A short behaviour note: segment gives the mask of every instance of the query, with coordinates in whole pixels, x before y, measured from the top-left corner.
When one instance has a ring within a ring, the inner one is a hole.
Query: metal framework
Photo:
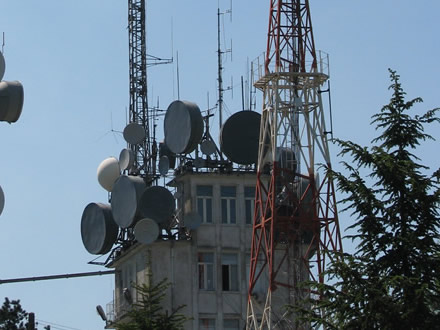
[[[130,123],[136,123],[144,127],[146,139],[140,144],[130,145],[130,148],[133,152],[135,156],[135,162],[134,166],[139,174],[145,177],[146,181],[151,181],[151,176],[153,173],[154,162],[152,158],[156,153],[152,153],[150,141],[149,119],[147,95],[147,66],[145,17],[146,13],[146,9],[145,0],[128,0],[128,22],[129,44],[129,69],[130,87],[129,92],[130,96],[129,115],[129,119]]]
[[[285,305],[303,304],[307,309],[307,298],[318,296],[302,283],[308,281],[324,282],[323,272],[329,261],[328,252],[342,250],[333,182],[326,172],[318,174],[318,163],[331,168],[330,158],[324,112],[320,87],[328,80],[328,58],[316,55],[308,0],[270,0],[270,10],[267,49],[264,70],[254,86],[263,91],[263,107],[260,132],[255,207],[251,253],[247,319],[247,329],[308,329],[311,325],[299,323],[294,314],[285,313]]]

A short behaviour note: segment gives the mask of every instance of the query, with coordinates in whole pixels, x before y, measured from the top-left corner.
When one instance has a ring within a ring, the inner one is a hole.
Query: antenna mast
[[[222,56],[223,52],[221,50],[221,44],[220,39],[221,35],[220,22],[220,8],[218,8],[218,52],[217,50],[218,56],[218,88],[219,98],[218,102],[219,110],[219,129],[221,132],[221,127],[223,122],[222,118],[223,106],[223,83],[222,72],[223,68],[222,63]]]
[[[262,75],[254,85],[263,92],[263,106],[260,130],[255,207],[251,253],[247,319],[247,329],[309,329],[311,325],[303,324],[293,315],[286,315],[284,306],[304,303],[303,308],[311,308],[307,303],[307,298],[318,298],[319,294],[300,284],[309,281],[324,283],[324,270],[329,261],[329,252],[343,250],[339,227],[334,186],[332,180],[326,172],[318,174],[317,164],[324,164],[331,170],[330,156],[320,87],[328,80],[328,57],[318,57],[315,48],[308,0],[270,0],[270,9],[266,58]]]
[[[232,15],[232,0],[231,3],[231,8],[222,13],[218,7],[218,14],[217,12],[218,20],[218,35],[217,33],[218,41],[218,48],[217,52],[218,56],[218,93],[219,97],[218,101],[219,117],[219,131],[221,131],[223,123],[223,92],[232,89],[232,86],[225,89],[223,87],[223,79],[222,74],[224,67],[223,68],[222,55],[225,53],[232,52],[232,48],[222,51],[221,46],[221,15],[228,14]]]
[[[128,21],[129,43],[129,70],[130,88],[129,92],[130,96],[129,117],[130,123],[136,123],[143,127],[145,134],[145,140],[139,144],[129,145],[135,156],[135,172],[143,176],[147,183],[152,181],[152,160],[150,139],[148,106],[147,95],[147,64],[146,41],[146,9],[145,0],[128,0]]]

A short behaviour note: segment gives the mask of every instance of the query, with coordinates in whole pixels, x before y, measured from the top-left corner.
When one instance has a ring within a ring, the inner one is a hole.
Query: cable
[[[50,322],[38,319],[36,319],[36,322],[45,324],[46,325],[50,325],[51,327],[51,328],[63,330],[69,329],[67,330],[83,330],[81,329],[75,328],[63,325]]]

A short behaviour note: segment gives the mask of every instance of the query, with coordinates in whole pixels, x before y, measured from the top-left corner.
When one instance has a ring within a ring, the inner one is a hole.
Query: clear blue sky
[[[0,0],[0,32],[5,32],[6,80],[19,80],[24,84],[25,98],[22,116],[16,124],[0,123],[0,184],[5,192],[6,204],[0,219],[0,279],[9,278],[105,270],[101,267],[86,264],[95,257],[87,253],[81,241],[80,220],[84,207],[90,202],[107,202],[107,193],[99,185],[96,178],[96,168],[102,160],[110,156],[117,156],[125,144],[120,134],[111,131],[123,131],[128,103],[128,71],[127,0],[81,0],[71,1],[49,0]],[[440,105],[438,77],[440,77],[438,19],[440,2],[424,0],[416,2],[407,0],[370,1],[310,0],[316,47],[330,54],[334,136],[367,144],[375,134],[369,120],[389,99],[387,67],[397,70],[409,98],[420,96],[425,100],[421,110]],[[148,53],[165,58],[179,52],[180,98],[197,102],[202,110],[212,105],[216,103],[217,41],[217,0],[149,0],[147,4]],[[0,285],[0,298],[20,299],[25,310],[36,312],[36,320],[43,320],[81,330],[102,329],[104,324],[94,310],[96,305],[111,302],[114,285],[112,276]],[[225,60],[225,88],[229,85],[233,74],[234,96],[229,92],[224,95],[227,109],[225,116],[241,109],[240,76],[246,76],[247,61],[255,58],[265,50],[269,0],[233,0],[233,20],[225,16],[225,40],[228,48],[232,38],[233,58]],[[149,72],[149,102],[165,108],[177,97],[176,64],[152,67]],[[430,142],[417,152],[429,166],[438,164],[438,142]],[[219,0],[221,11],[228,9],[230,0]],[[349,219],[348,215],[341,214],[341,224],[346,227]],[[333,165],[338,168],[337,150],[333,148]],[[439,138],[438,127],[429,132]],[[162,138],[160,120],[158,138]],[[218,118],[211,124],[218,127]]]

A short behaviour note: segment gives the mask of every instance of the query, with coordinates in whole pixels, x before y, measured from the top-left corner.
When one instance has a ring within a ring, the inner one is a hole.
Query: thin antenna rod
[[[332,110],[331,95],[330,80],[328,80],[329,102],[329,106],[330,122],[330,126],[331,138],[333,141],[333,125]]]
[[[241,76],[241,84],[242,100],[242,110],[245,110],[245,106],[244,93],[244,89],[243,76]]]
[[[177,92],[178,100],[180,100],[180,83],[179,66],[179,60],[178,51],[176,51],[176,55],[177,71]]]
[[[171,17],[171,55],[173,60],[174,52],[174,32],[173,21],[173,17]],[[172,66],[172,70],[173,84],[173,98],[175,98],[175,83],[174,78],[175,80],[174,71],[174,66]]]

